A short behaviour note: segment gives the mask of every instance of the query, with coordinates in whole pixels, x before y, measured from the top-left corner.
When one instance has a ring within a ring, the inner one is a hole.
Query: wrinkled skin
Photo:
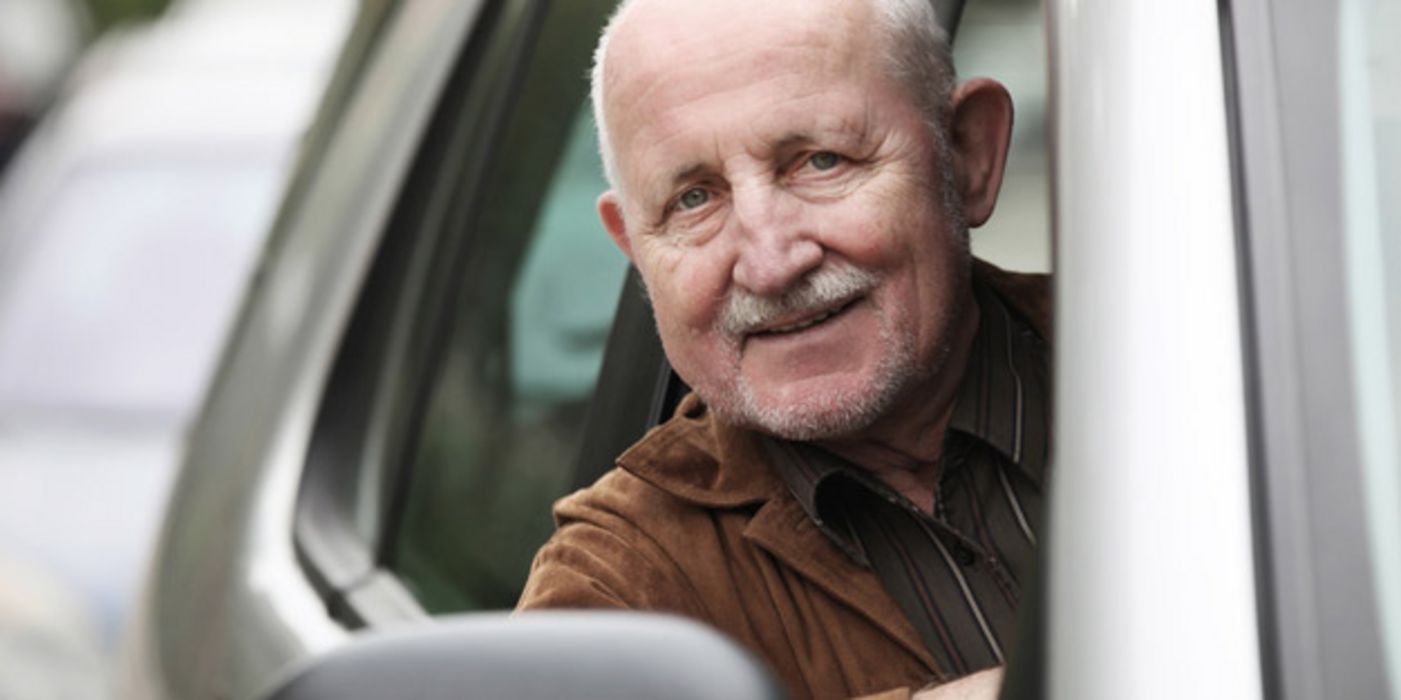
[[[604,118],[617,162],[616,189],[601,196],[598,209],[608,231],[640,271],[649,291],[663,344],[673,367],[722,419],[788,438],[821,441],[924,503],[941,440],[976,319],[969,286],[966,224],[978,225],[990,215],[1000,183],[1011,119],[1010,101],[1001,85],[987,79],[963,83],[953,94],[947,148],[941,148],[904,85],[889,75],[883,36],[868,4],[846,0],[722,0],[707,3],[655,0],[634,5],[613,34],[605,83]],[[750,310],[740,323],[735,309]]]

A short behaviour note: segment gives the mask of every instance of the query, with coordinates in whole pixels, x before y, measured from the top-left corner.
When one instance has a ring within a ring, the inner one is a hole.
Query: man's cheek
[[[728,276],[723,271],[713,267],[706,267],[689,263],[675,264],[659,270],[658,284],[665,289],[667,311],[679,316],[679,320],[687,325],[708,328],[713,326],[722,308],[726,294]]]
[[[640,271],[650,287],[658,287],[669,283],[685,273],[686,256],[679,247],[659,235],[650,235],[645,237],[639,237],[634,245],[638,253],[635,261]]]

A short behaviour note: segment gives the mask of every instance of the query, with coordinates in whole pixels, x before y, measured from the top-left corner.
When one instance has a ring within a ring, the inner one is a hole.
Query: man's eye
[[[842,157],[832,152],[825,151],[815,153],[809,157],[808,162],[815,170],[822,171],[830,170],[838,166],[842,162]]]
[[[709,202],[710,198],[710,194],[707,190],[698,187],[685,190],[677,201],[678,205],[681,209],[694,209],[702,206]]]

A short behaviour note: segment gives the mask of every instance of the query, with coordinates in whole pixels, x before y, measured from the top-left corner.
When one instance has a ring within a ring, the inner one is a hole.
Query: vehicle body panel
[[[1134,698],[1260,697],[1259,669],[1242,358],[1227,124],[1216,2],[1167,3],[1082,0],[1052,4],[1057,273],[1055,489],[1061,506],[1050,509],[1048,683],[1052,698],[1116,698],[1131,687]]]

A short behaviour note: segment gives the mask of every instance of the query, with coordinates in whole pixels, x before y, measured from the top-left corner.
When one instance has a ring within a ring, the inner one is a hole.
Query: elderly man
[[[983,78],[954,85],[947,47],[927,0],[629,0],[616,13],[598,46],[593,79],[595,114],[612,189],[598,200],[603,224],[645,280],[667,357],[694,390],[671,419],[620,456],[616,470],[555,506],[559,530],[539,552],[520,607],[617,607],[667,611],[705,620],[760,654],[798,697],[836,697],[996,691],[996,669],[1005,662],[1019,598],[1032,573],[1043,467],[1049,444],[1045,278],[1010,274],[969,258],[967,229],[990,217],[1000,185],[1010,132],[1011,102],[1003,86]]]

